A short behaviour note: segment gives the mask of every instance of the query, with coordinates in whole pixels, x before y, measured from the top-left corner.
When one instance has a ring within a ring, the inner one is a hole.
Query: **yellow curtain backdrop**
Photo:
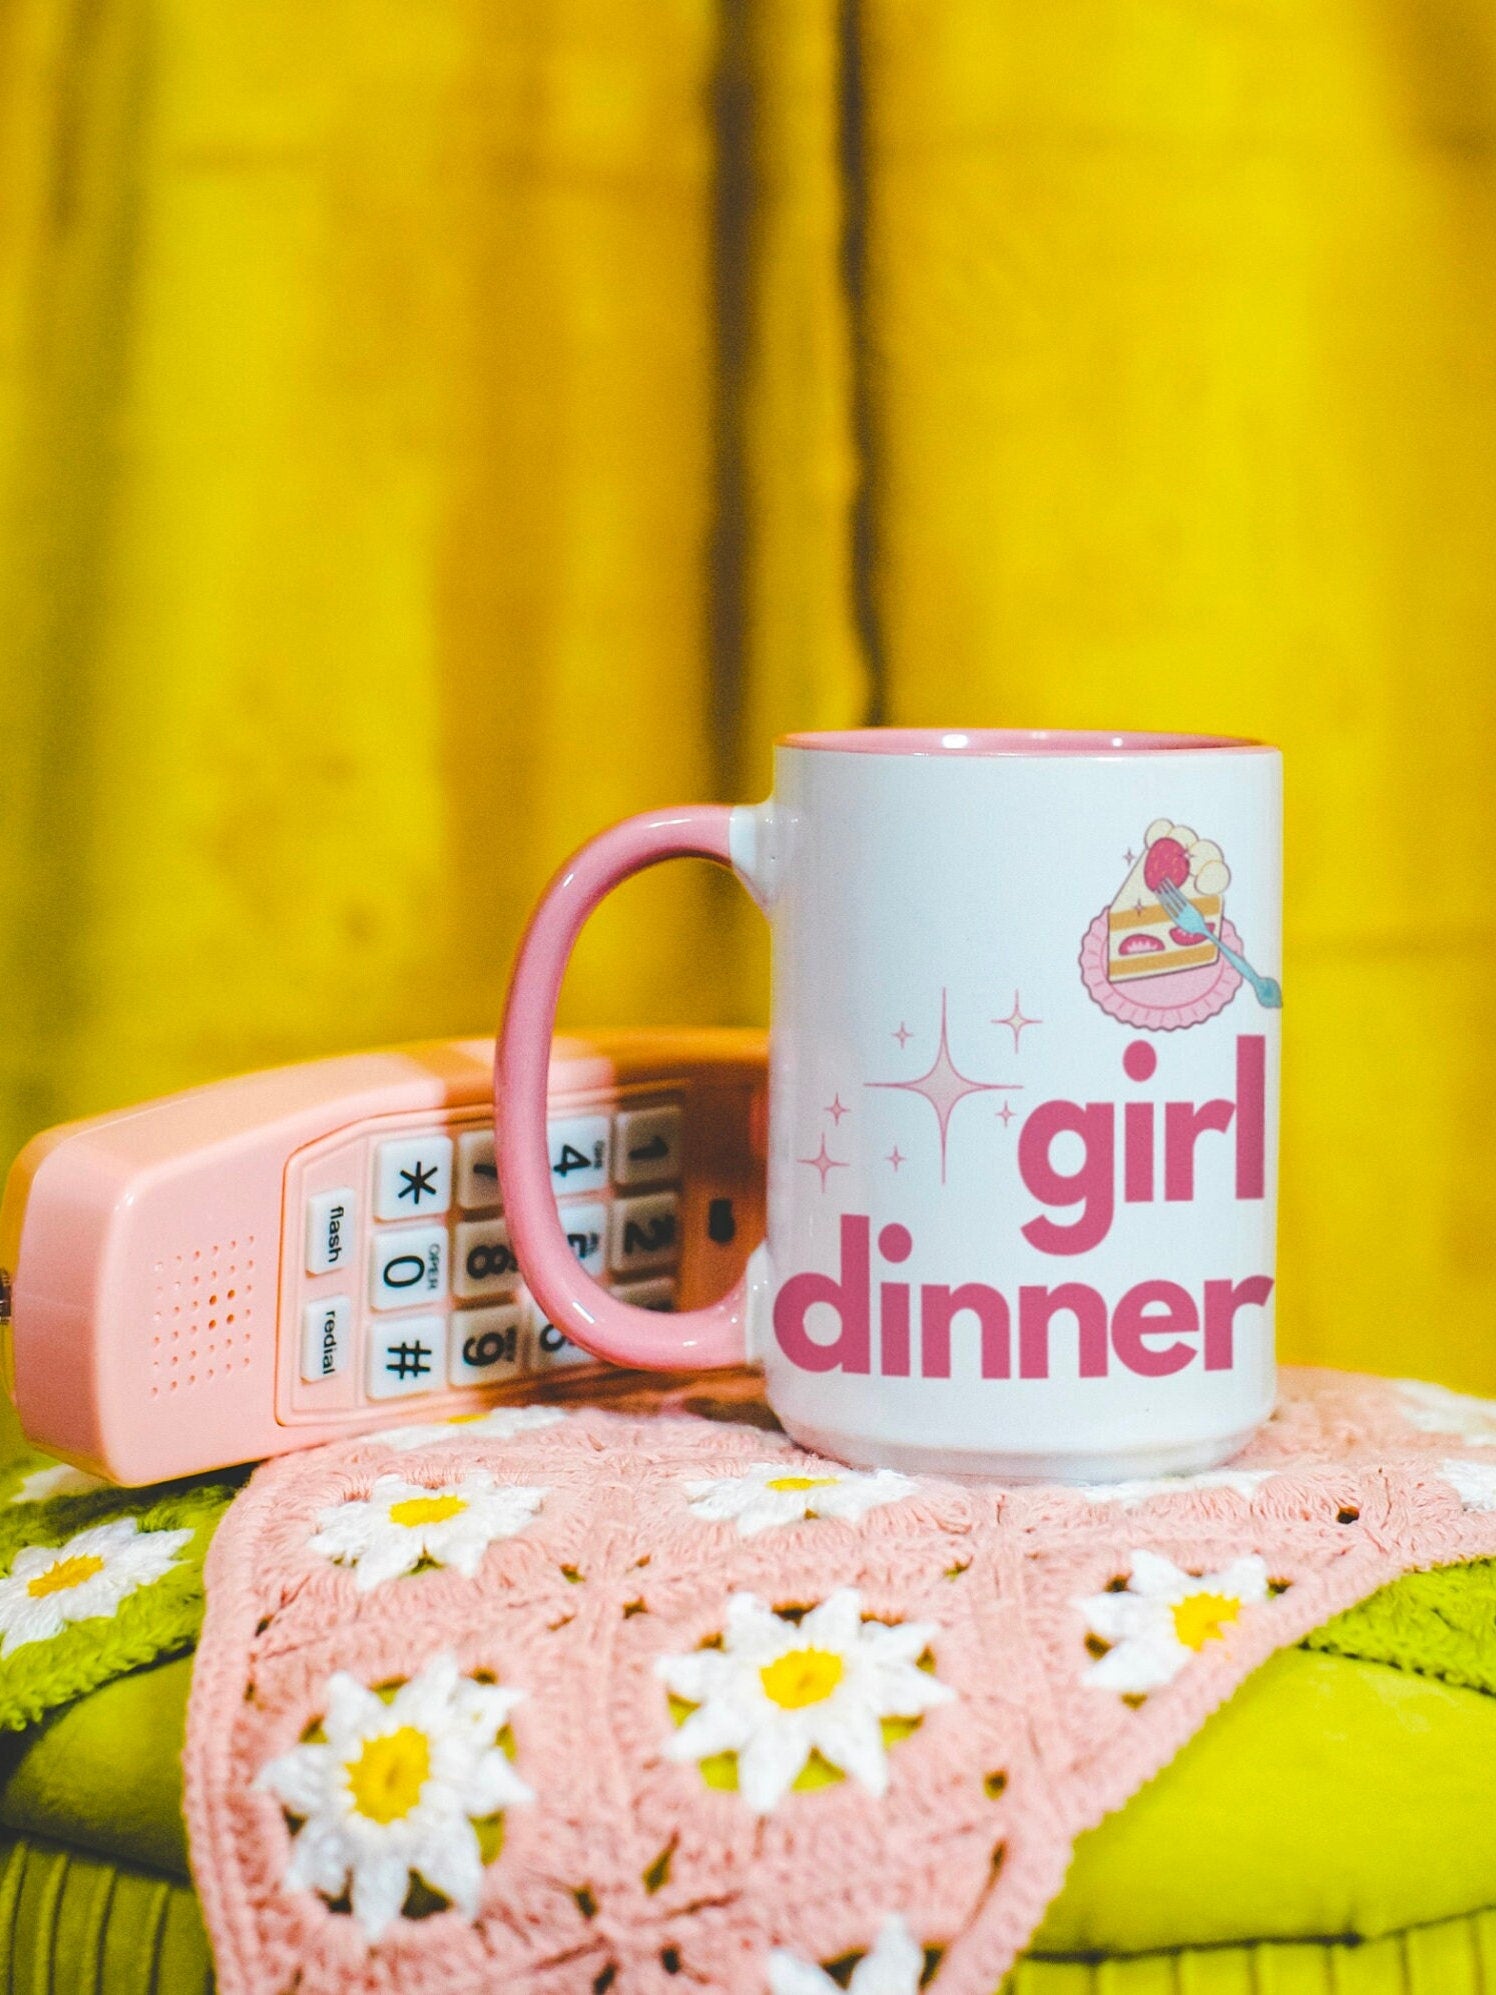
[[[593,827],[651,803],[762,794],[775,731],[864,720],[1214,728],[1278,739],[1289,754],[1289,842],[1282,1336],[1287,1354],[1496,1386],[1496,944],[1483,867],[1496,839],[1496,15],[1492,0],[1300,0],[1235,10],[1167,0],[365,0],[7,0],[0,33],[0,1163],[39,1125],[252,1064],[493,1023],[523,912],[554,863]],[[685,867],[636,883],[593,924],[566,994],[573,1021],[743,1019],[762,1012],[764,941],[728,881]]]

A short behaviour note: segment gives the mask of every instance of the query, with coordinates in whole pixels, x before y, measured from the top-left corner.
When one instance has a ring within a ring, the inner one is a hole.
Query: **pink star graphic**
[[[896,1143],[894,1148],[888,1155],[887,1159],[897,1173],[906,1158],[899,1150]]]
[[[833,1097],[833,1103],[827,1106],[824,1111],[827,1115],[831,1116],[835,1125],[839,1127],[839,1123],[842,1117],[850,1112],[849,1108],[840,1102],[839,1093]]]
[[[817,1169],[820,1175],[820,1187],[824,1194],[827,1178],[831,1169],[848,1167],[846,1160],[838,1160],[831,1157],[826,1150],[824,1135],[822,1135],[818,1152],[815,1156],[796,1160]]]
[[[1009,1104],[1004,1103],[997,1113],[998,1119],[1002,1120],[1005,1127],[1011,1121],[1014,1112]]]
[[[1019,1049],[1021,1032],[1028,1026],[1044,1022],[1036,1017],[1026,1017],[1021,1011],[1019,992],[1015,988],[1015,994],[1013,1010],[1008,1016],[990,1021],[996,1024],[1008,1026],[1013,1031],[1015,1054]]]
[[[959,1101],[976,1092],[1017,1091],[1017,1084],[984,1083],[963,1075],[951,1060],[947,1026],[947,994],[943,989],[939,1048],[935,1061],[926,1073],[914,1080],[864,1083],[870,1087],[905,1091],[920,1095],[928,1101],[936,1113],[941,1139],[941,1181],[945,1183],[947,1139],[951,1117]]]
[[[899,1041],[901,1048],[914,1036],[907,1028],[905,1024],[901,1021],[900,1027],[890,1035]]]
[[[1124,863],[1130,867],[1135,864],[1137,855],[1129,848],[1124,855]]]

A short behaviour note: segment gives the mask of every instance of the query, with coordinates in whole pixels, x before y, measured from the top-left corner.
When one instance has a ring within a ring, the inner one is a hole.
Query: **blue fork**
[[[1260,974],[1240,955],[1211,930],[1205,919],[1172,883],[1164,881],[1157,890],[1157,898],[1178,927],[1199,938],[1211,941],[1232,966],[1250,983],[1260,1004],[1269,1008],[1281,1008],[1283,1001],[1281,985],[1274,979]]]

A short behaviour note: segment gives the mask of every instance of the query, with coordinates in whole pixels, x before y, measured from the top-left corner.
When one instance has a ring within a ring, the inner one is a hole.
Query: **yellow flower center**
[[[60,1560],[27,1582],[27,1590],[30,1595],[38,1598],[75,1589],[104,1569],[104,1561],[95,1554],[75,1556]]]
[[[405,1499],[392,1505],[388,1513],[391,1522],[402,1527],[413,1529],[445,1522],[465,1511],[469,1504],[460,1497],[449,1493],[440,1495]]]
[[[1196,1652],[1202,1649],[1206,1641],[1221,1638],[1223,1627],[1239,1618],[1242,1603],[1238,1598],[1206,1592],[1189,1595],[1174,1604],[1172,1611],[1176,1636],[1181,1644]]]
[[[800,1709],[830,1697],[845,1675],[845,1662],[842,1656],[834,1652],[811,1647],[788,1652],[760,1670],[764,1692],[773,1703],[786,1710]]]
[[[355,1810],[382,1826],[407,1816],[418,1802],[430,1770],[430,1745],[426,1734],[414,1726],[404,1726],[391,1733],[367,1740],[358,1760],[345,1763]]]
[[[798,1476],[790,1475],[773,1479],[767,1482],[766,1486],[769,1490],[778,1491],[800,1492],[814,1488],[833,1485],[838,1479],[832,1476]]]

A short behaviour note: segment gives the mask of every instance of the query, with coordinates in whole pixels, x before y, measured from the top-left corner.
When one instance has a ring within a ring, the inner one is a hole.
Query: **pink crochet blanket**
[[[1062,1883],[1075,1837],[1132,1796],[1266,1657],[1409,1568],[1496,1554],[1496,1405],[1418,1386],[1324,1372],[1285,1372],[1278,1414],[1230,1469],[1166,1482],[1018,1490],[852,1472],[801,1453],[767,1423],[749,1388],[712,1385],[585,1405],[531,1407],[335,1445],[266,1465],[234,1504],[213,1545],[185,1756],[193,1864],[225,1993],[658,1995],[687,1986],[750,1995],[826,1995],[823,1964],[865,1954],[879,1995],[914,1995],[923,1975],[940,1995],[991,1995]]]

